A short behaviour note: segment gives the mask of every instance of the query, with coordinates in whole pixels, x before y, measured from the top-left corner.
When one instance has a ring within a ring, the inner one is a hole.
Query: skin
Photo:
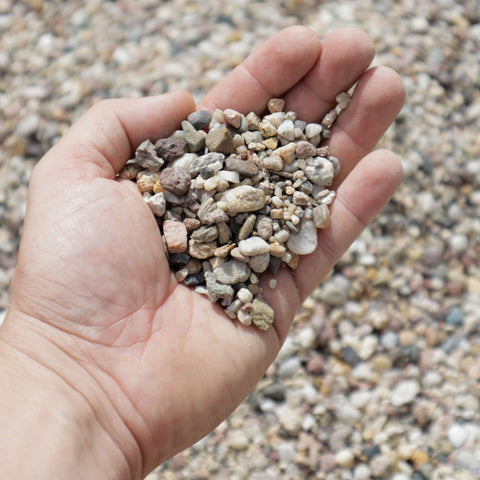
[[[400,160],[389,151],[371,151],[400,110],[406,93],[396,72],[384,67],[368,69],[375,50],[367,34],[351,27],[334,31],[321,42],[313,31],[303,27],[289,27],[268,40],[208,94],[197,108],[187,92],[131,100],[121,99],[104,101],[91,108],[35,167],[31,180],[25,224],[12,291],[12,300],[0,332],[0,430],[0,478],[138,479],[212,430],[248,395],[275,357],[287,333],[296,310],[364,228],[383,209],[402,179]],[[262,114],[270,97],[285,97],[286,109],[297,111],[300,119],[318,122],[334,103],[335,95],[358,82],[353,101],[335,124],[330,144],[331,152],[342,160],[342,171],[335,186],[338,195],[331,208],[331,228],[320,232],[318,250],[302,259],[295,273],[281,269],[276,290],[268,289],[268,274],[263,280],[265,298],[276,310],[275,326],[265,333],[229,320],[219,307],[175,281],[166,261],[155,220],[133,182],[115,180],[115,176],[143,139],[167,137],[193,109],[233,108],[246,113],[252,110]]]

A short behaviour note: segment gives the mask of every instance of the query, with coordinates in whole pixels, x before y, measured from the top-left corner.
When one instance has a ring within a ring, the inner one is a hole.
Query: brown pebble
[[[192,231],[200,227],[201,223],[198,219],[194,218],[185,218],[183,221],[183,222],[186,227],[188,231]]]
[[[191,181],[190,176],[186,170],[182,168],[178,167],[172,167],[170,168],[166,168],[161,172],[159,180],[162,187],[166,190],[178,196],[182,196],[187,192],[190,187]]]
[[[193,239],[189,239],[189,253],[192,257],[203,260],[213,256],[214,252],[217,247],[217,242],[201,243],[197,242]]]

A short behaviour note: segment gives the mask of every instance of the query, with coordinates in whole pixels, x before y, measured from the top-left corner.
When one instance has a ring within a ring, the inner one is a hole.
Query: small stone
[[[260,215],[256,217],[257,219],[255,229],[259,237],[267,241],[269,240],[273,233],[273,222],[271,218],[264,215]]]
[[[467,433],[462,424],[454,423],[448,428],[447,432],[447,436],[448,440],[452,446],[452,447],[456,448],[460,448],[465,442],[467,438]]]
[[[272,308],[264,301],[256,298],[253,302],[252,319],[254,324],[261,330],[268,330],[273,322],[274,316],[274,312]]]
[[[223,111],[224,117],[225,122],[230,125],[237,129],[239,129],[242,123],[242,114],[239,112],[235,110],[228,108]]]
[[[190,238],[194,239],[196,241],[201,243],[205,243],[212,242],[218,238],[218,230],[215,224],[211,226],[203,226],[199,228],[192,233]]]
[[[248,256],[253,256],[268,253],[270,250],[270,245],[266,241],[259,237],[251,237],[247,239],[242,240],[238,243],[238,247],[243,255]]]
[[[244,263],[248,263],[249,261],[249,257],[242,254],[239,248],[238,247],[234,247],[231,251],[230,254],[232,257],[233,258]]]
[[[322,454],[319,458],[319,465],[321,472],[327,473],[328,472],[334,470],[336,466],[336,462],[335,457],[333,454],[329,453],[324,453],[326,454]]]
[[[291,252],[295,253],[299,255],[306,255],[314,252],[317,247],[318,243],[317,236],[317,231],[315,225],[311,220],[305,220],[301,223],[301,227],[299,233],[291,236],[288,241],[287,245]]]
[[[253,294],[246,288],[242,288],[238,290],[237,294],[237,298],[243,303],[248,303],[252,301],[253,299]]]
[[[231,285],[238,283],[247,281],[250,275],[250,269],[248,264],[239,261],[234,259],[227,262],[213,270],[216,280],[224,284]]]
[[[342,110],[347,108],[349,105],[351,101],[351,99],[350,95],[346,92],[340,92],[336,97],[336,101],[338,105]]]
[[[276,241],[275,241],[270,243],[270,254],[275,257],[279,257],[280,258],[284,256],[286,252],[286,248],[278,242]]]
[[[214,254],[215,257],[224,258],[226,258],[235,246],[234,244],[229,244],[225,245],[222,245],[222,246],[215,249]]]
[[[271,155],[273,156],[267,156],[262,159],[262,163],[264,167],[270,170],[277,171],[281,171],[283,168],[283,162],[282,158],[279,157],[281,156],[275,156]]]
[[[229,219],[228,215],[221,209],[217,207],[217,205],[212,197],[208,197],[203,200],[197,213],[198,218],[202,223],[207,225],[211,225],[222,222],[227,222]]]
[[[187,251],[187,230],[184,224],[180,222],[176,221],[168,220],[163,221],[163,231],[167,247],[169,253],[181,253]]]
[[[158,193],[153,195],[146,200],[147,205],[149,206],[154,215],[158,217],[162,217],[165,213],[166,208],[166,204],[165,197],[163,193]]]
[[[258,273],[262,273],[267,270],[268,267],[270,262],[270,253],[264,253],[262,254],[261,254],[249,257],[249,261],[248,263],[250,267],[254,272]]]
[[[238,234],[238,238],[239,240],[243,240],[248,238],[252,232],[256,222],[256,216],[252,214],[248,216],[246,220],[244,222]]]
[[[299,141],[296,145],[296,154],[297,158],[304,159],[311,157],[313,157],[317,155],[317,149],[310,142],[306,141]]]
[[[260,117],[253,112],[251,112],[247,114],[246,119],[249,126],[249,130],[255,131],[259,129],[261,121]]]
[[[316,123],[310,123],[306,125],[305,129],[305,133],[306,137],[310,139],[319,135],[320,135],[323,129],[321,125]]]
[[[221,245],[225,244],[230,241],[231,236],[231,232],[230,228],[226,222],[222,221],[216,223],[217,228],[218,232],[218,240]]]
[[[182,168],[178,167],[169,167],[171,168],[166,168],[161,172],[159,181],[162,187],[166,190],[178,196],[182,196],[189,190],[191,182],[190,176],[186,170]]]
[[[296,155],[296,143],[292,142],[288,144],[275,150],[275,153],[279,155],[285,162],[289,164],[293,162],[294,159],[295,161]]]
[[[372,474],[371,470],[369,466],[365,464],[360,464],[356,466],[355,465],[354,474],[354,480],[370,480]]]
[[[395,387],[392,391],[390,397],[391,404],[395,406],[400,406],[408,404],[412,402],[420,392],[420,387],[417,381],[413,380],[401,380]]]
[[[277,131],[279,135],[280,135],[287,140],[292,141],[295,139],[295,127],[292,121],[290,120],[286,120],[278,127]]]
[[[248,448],[250,444],[248,437],[240,430],[233,430],[230,434],[227,443],[230,448],[236,450],[244,450]]]
[[[299,191],[294,191],[292,200],[294,205],[306,207],[309,204],[310,200],[309,196]]]
[[[252,323],[252,319],[251,312],[246,312],[240,309],[239,311],[238,309],[237,315],[236,317],[241,324],[245,326],[250,326]]]
[[[228,129],[224,127],[220,127],[209,131],[206,138],[206,144],[210,152],[218,152],[222,153],[226,155],[231,154],[234,150],[234,143],[233,138],[231,134]]]
[[[189,255],[185,253],[175,253],[177,254],[173,254],[169,255],[169,263],[170,265],[179,266],[183,266],[187,265],[190,259]]]
[[[328,129],[332,126],[335,121],[337,117],[337,113],[335,109],[333,109],[326,114],[321,123],[324,128]]]
[[[294,356],[288,358],[281,362],[278,367],[277,374],[279,378],[283,379],[290,378],[294,376],[298,373],[302,366],[301,360],[298,357]]]
[[[208,126],[212,120],[212,116],[210,112],[205,110],[200,110],[191,113],[187,118],[188,122],[189,122],[193,125],[195,129],[199,130],[204,128]]]
[[[226,285],[217,281],[215,275],[211,272],[205,272],[205,276],[206,286],[210,294],[216,299],[220,298],[225,299],[232,298],[234,294],[234,290],[230,285]]]
[[[159,158],[156,150],[152,142],[148,139],[140,144],[135,153],[135,161],[143,168],[153,171],[158,171],[159,169],[164,163],[163,159]]]
[[[241,175],[245,177],[253,177],[258,174],[259,169],[258,168],[253,161],[247,160],[243,160],[236,156],[230,156],[226,161],[226,168],[237,172]]]
[[[212,257],[217,246],[217,242],[202,243],[198,242],[193,239],[189,239],[189,253],[192,257],[203,260]]]
[[[159,156],[164,160],[168,162],[180,157],[186,153],[186,141],[182,139],[173,137],[158,140],[155,144],[155,148]]]
[[[274,150],[276,149],[278,145],[278,141],[277,138],[273,137],[269,138],[266,138],[268,139],[262,141],[262,143],[268,151],[269,150]]]
[[[321,355],[317,354],[313,354],[308,360],[306,366],[306,370],[309,374],[314,375],[319,375],[323,373],[325,369],[325,363]]]
[[[183,222],[187,229],[187,231],[191,231],[195,230],[200,227],[201,223],[197,218],[188,218],[188,217],[184,219]]]
[[[325,204],[321,204],[313,209],[313,220],[316,228],[321,229],[325,229],[329,227],[330,221],[330,214],[328,206]]]
[[[281,112],[283,111],[285,104],[285,100],[284,100],[280,98],[273,98],[268,101],[267,107],[270,113]]]
[[[352,468],[354,464],[354,456],[350,450],[345,448],[346,449],[343,449],[339,450],[335,456],[335,460],[336,464],[343,468]]]
[[[232,213],[249,212],[260,210],[264,207],[266,200],[265,193],[261,190],[248,185],[241,185],[226,192],[224,199],[226,202],[228,211]]]
[[[371,460],[370,465],[373,477],[382,479],[386,478],[390,478],[393,471],[393,465],[391,457],[388,455],[381,454],[376,456]]]
[[[205,138],[204,134],[200,133],[190,122],[184,120],[181,124],[183,131],[185,135],[185,140],[187,144],[188,150],[190,152],[198,152],[204,147],[205,143]]]

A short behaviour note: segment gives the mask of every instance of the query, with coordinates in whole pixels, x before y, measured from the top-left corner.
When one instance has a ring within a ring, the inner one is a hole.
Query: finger
[[[350,172],[360,160],[373,149],[397,116],[403,105],[405,98],[405,89],[401,79],[397,73],[388,67],[377,67],[369,70],[363,75],[355,89],[351,104],[337,119],[332,130],[332,136],[329,143],[332,155],[338,157],[341,163],[341,170],[333,185],[334,189],[348,176]]]
[[[140,143],[148,138],[153,140],[171,134],[184,118],[195,109],[193,98],[186,92],[180,91],[171,94],[133,99],[113,99],[100,102],[87,111],[71,128],[55,147],[51,149],[40,163],[52,173],[60,168],[75,169],[82,178],[97,177],[113,178],[131,156]]]
[[[315,64],[320,54],[320,41],[315,33],[310,29],[299,26],[292,26],[281,31],[269,39],[257,49],[241,64],[236,68],[222,81],[210,91],[197,108],[213,111],[217,108],[221,109],[232,108],[245,113],[252,111],[260,114],[265,110],[268,100],[273,97],[281,96],[303,78]]]
[[[345,27],[334,31],[325,37],[322,43],[322,52],[314,66],[307,75],[284,96],[286,103],[286,109],[297,112],[302,120],[309,122],[319,122],[325,113],[332,108],[335,103],[335,98],[338,93],[349,90],[369,66],[375,54],[373,42],[367,34],[361,30],[351,27]]]
[[[264,299],[275,309],[275,328],[280,339],[285,338],[295,312],[303,301],[328,273],[359,234],[384,207],[392,196],[400,183],[402,176],[402,169],[400,161],[395,155],[388,151],[379,150],[371,153],[360,162],[338,189],[337,196],[331,207],[331,223],[329,228],[318,232],[318,246],[314,253],[301,257],[299,265],[293,272],[286,268],[280,270],[276,277],[278,284],[275,289],[268,288],[268,283],[271,278],[267,273],[262,282]]]

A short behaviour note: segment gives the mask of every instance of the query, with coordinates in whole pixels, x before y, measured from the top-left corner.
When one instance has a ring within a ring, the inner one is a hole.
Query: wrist
[[[43,479],[58,478],[81,479],[86,478],[125,479],[140,478],[141,466],[140,453],[133,438],[98,384],[79,363],[69,348],[68,335],[23,314],[10,310],[0,331],[0,451],[4,457],[0,462],[0,478],[34,478]]]

